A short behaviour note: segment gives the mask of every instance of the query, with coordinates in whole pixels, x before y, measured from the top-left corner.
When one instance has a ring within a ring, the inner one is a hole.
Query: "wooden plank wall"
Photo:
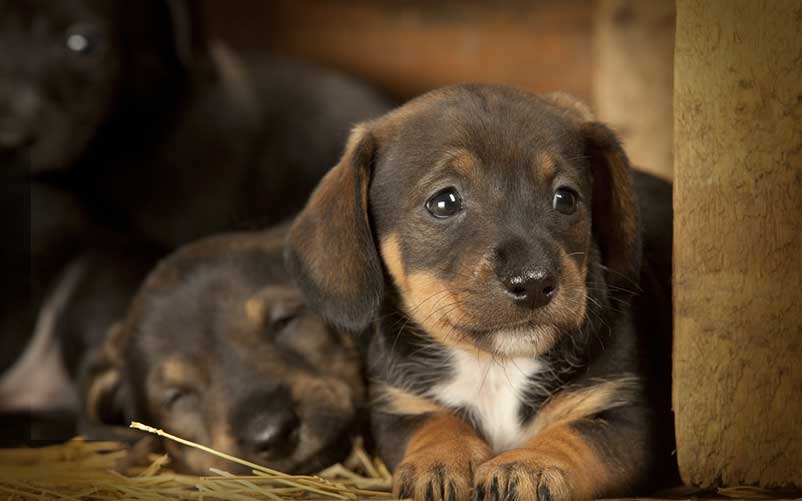
[[[586,0],[493,1],[371,0],[237,0],[215,1],[206,2],[213,33],[239,48],[266,48],[343,68],[383,86],[396,98],[405,99],[433,88],[461,81],[475,81],[504,83],[539,92],[563,89],[587,101],[591,98],[592,60],[592,18],[596,3]]]

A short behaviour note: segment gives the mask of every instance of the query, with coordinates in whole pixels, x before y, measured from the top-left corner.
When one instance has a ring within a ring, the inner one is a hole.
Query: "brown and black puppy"
[[[339,164],[325,177],[290,231],[286,259],[308,300],[331,321],[352,330],[374,325],[368,359],[374,402],[371,425],[382,457],[394,471],[394,494],[417,499],[577,499],[633,493],[644,486],[665,456],[653,434],[654,418],[644,374],[656,372],[643,347],[671,331],[668,285],[671,220],[670,185],[641,175],[636,189],[628,160],[611,130],[594,121],[584,106],[563,95],[539,97],[501,86],[465,85],[434,91],[355,129]],[[647,247],[657,255],[642,271],[642,231],[636,190],[650,194],[645,203],[659,206],[645,213]],[[656,411],[666,413],[667,388]]]
[[[325,325],[321,317],[305,306],[300,291],[291,284],[282,261],[283,232],[214,236],[184,247],[163,260],[149,275],[134,298],[124,320],[112,329],[107,340],[83,364],[79,385],[85,415],[81,427],[91,435],[102,436],[103,426],[125,426],[134,419],[227,453],[290,473],[314,472],[343,458],[350,450],[350,435],[356,432],[365,392],[357,349],[349,335]],[[203,474],[216,465],[230,471],[232,464],[200,451],[165,441],[164,445],[178,470]]]

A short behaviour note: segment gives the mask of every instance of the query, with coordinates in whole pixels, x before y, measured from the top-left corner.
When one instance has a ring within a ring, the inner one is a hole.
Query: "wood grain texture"
[[[683,481],[697,486],[751,484],[769,487],[802,485],[802,3],[798,0],[680,0],[677,5],[675,69],[674,299],[675,303],[674,389],[678,458]]]
[[[224,2],[209,0],[206,5],[214,33],[239,48],[270,49],[345,69],[384,87],[395,97],[406,99],[440,86],[467,81],[504,83],[537,93],[564,90],[586,100],[590,99],[592,64],[591,43],[594,3],[583,0],[511,0],[500,2],[481,0],[339,0],[228,0]]]
[[[595,18],[594,41],[594,69],[593,98],[599,120],[607,123],[618,133],[633,164],[645,171],[669,180],[672,178],[673,164],[672,152],[673,144],[672,91],[675,18],[675,2],[671,0],[600,0]]]

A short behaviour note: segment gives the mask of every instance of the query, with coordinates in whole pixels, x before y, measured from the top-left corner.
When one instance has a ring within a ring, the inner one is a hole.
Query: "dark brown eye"
[[[576,211],[577,197],[576,193],[570,189],[566,188],[559,188],[555,191],[552,204],[554,209],[564,214],[568,215],[572,214]]]
[[[426,208],[431,215],[437,218],[447,218],[453,216],[462,210],[463,206],[461,197],[455,188],[449,187],[438,192],[429,199],[426,203]]]

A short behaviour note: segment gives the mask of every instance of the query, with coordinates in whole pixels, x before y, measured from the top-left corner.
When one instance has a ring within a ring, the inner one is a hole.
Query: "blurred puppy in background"
[[[25,164],[31,172],[31,310],[36,313],[55,301],[56,277],[61,276],[67,263],[88,248],[106,247],[110,242],[148,246],[163,254],[194,239],[224,230],[263,227],[284,219],[301,208],[311,188],[339,155],[350,126],[358,121],[383,113],[388,107],[386,100],[362,82],[340,73],[287,58],[267,55],[238,55],[207,38],[200,2],[188,0],[109,1],[105,0],[0,0],[0,164]],[[1,373],[19,359],[34,326],[4,321],[14,313],[14,308],[3,308]]]
[[[304,304],[300,291],[291,284],[282,260],[284,230],[267,233],[233,234],[212,237],[187,245],[160,262],[143,283],[125,316],[81,364],[79,389],[82,403],[82,432],[91,437],[122,437],[130,420],[137,420],[241,458],[289,472],[312,473],[344,458],[350,450],[352,434],[360,430],[360,410],[366,399],[359,354],[351,335],[330,327]],[[232,465],[209,454],[168,441],[164,444],[173,461],[171,466],[181,471],[205,474],[211,465],[230,469]]]
[[[394,471],[394,495],[418,499],[567,500],[632,494],[651,485],[671,467],[670,446],[660,441],[659,424],[667,436],[674,432],[669,417],[671,189],[669,184],[643,174],[634,179],[627,157],[611,130],[593,119],[585,106],[562,94],[539,97],[501,86],[465,85],[433,91],[380,118],[356,127],[340,163],[327,174],[292,227],[287,248],[288,265],[312,306],[337,325],[358,330],[373,325],[368,361],[373,403],[372,426],[381,456]]]

